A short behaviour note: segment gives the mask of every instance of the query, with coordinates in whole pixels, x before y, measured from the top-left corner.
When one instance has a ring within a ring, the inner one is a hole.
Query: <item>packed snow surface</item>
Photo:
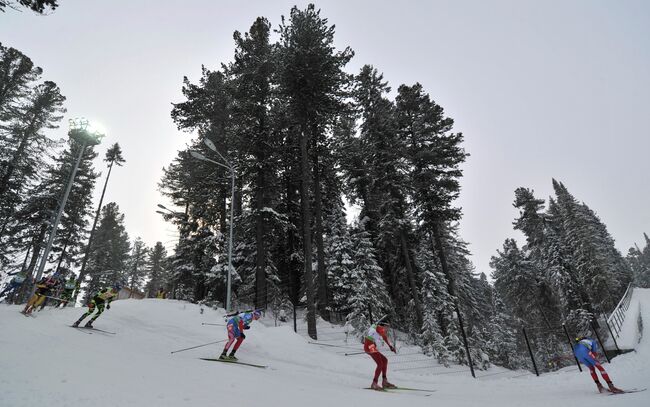
[[[616,341],[620,349],[636,349],[642,336],[639,325],[639,316],[648,324],[650,324],[650,319],[642,317],[642,307],[650,307],[650,289],[641,289],[635,288],[632,293],[632,296],[621,327],[619,334]],[[611,340],[607,342],[609,346],[614,346]],[[649,312],[646,308],[644,311]]]
[[[650,406],[650,391],[613,396],[598,394],[588,372],[581,373],[574,367],[536,377],[524,371],[513,372],[498,368],[478,373],[479,379],[473,379],[465,370],[458,375],[458,367],[418,370],[396,369],[398,357],[386,352],[389,359],[389,379],[400,386],[435,390],[435,392],[379,392],[363,389],[370,384],[375,365],[367,355],[344,356],[346,352],[361,351],[361,345],[353,341],[338,344],[347,348],[314,345],[306,338],[293,332],[291,324],[275,327],[272,319],[254,321],[238,354],[240,361],[268,365],[268,369],[199,360],[203,357],[218,357],[224,343],[172,354],[175,350],[225,339],[225,327],[202,325],[202,323],[223,323],[223,311],[206,309],[202,313],[199,306],[176,300],[118,300],[95,322],[94,327],[117,333],[116,335],[75,329],[68,326],[84,312],[82,308],[46,309],[32,318],[21,315],[17,306],[0,306],[0,407],[69,406],[197,406],[280,406],[284,407],[409,406],[511,406],[542,407]],[[617,386],[624,388],[646,388],[650,382],[650,335],[645,335],[637,346],[637,351],[616,358],[605,366]],[[650,327],[650,290],[636,290],[634,299],[646,325]],[[399,352],[405,354],[413,349],[398,343]],[[324,337],[330,326],[323,323],[319,328]]]

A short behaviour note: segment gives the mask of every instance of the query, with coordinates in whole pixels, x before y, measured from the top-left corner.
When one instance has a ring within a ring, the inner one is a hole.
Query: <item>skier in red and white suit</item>
[[[364,339],[364,352],[368,354],[376,363],[376,367],[371,389],[378,390],[383,390],[383,388],[396,388],[396,386],[387,381],[387,372],[388,360],[377,348],[380,343],[386,343],[392,352],[396,353],[394,346],[389,341],[386,332],[386,324],[381,322],[380,323],[374,324],[369,328]],[[382,386],[377,385],[380,372],[382,375]]]

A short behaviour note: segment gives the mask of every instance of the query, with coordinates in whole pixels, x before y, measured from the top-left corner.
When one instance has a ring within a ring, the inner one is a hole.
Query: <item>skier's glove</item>
[[[110,304],[107,304],[106,308],[107,310],[110,309]]]
[[[242,339],[245,339],[246,337],[244,333],[241,333],[240,336]]]
[[[245,331],[246,330],[250,329],[250,326],[246,325],[244,327]]]
[[[389,346],[389,347],[392,352],[396,353],[396,350],[394,346],[392,345]]]

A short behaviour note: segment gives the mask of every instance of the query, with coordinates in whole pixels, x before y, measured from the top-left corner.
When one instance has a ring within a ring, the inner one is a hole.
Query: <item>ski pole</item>
[[[367,352],[354,352],[350,353],[346,353],[343,355],[348,356],[357,355],[364,354]]]
[[[66,300],[61,298],[50,296],[45,295],[44,297],[49,298],[47,299],[52,299],[62,301],[68,301]]]
[[[332,347],[341,348],[354,349],[358,349],[358,347],[349,345],[340,345],[328,344],[313,342],[307,342],[308,344],[312,344],[320,346]]]
[[[219,343],[226,342],[226,340],[219,340],[221,341],[217,341],[204,344],[187,348],[174,351],[171,352],[171,354],[177,353],[197,348]]]
[[[202,323],[202,325],[218,326],[226,326],[223,324],[207,323]]]

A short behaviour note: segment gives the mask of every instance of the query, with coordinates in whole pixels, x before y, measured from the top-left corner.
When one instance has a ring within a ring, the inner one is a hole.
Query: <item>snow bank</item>
[[[644,304],[646,309],[650,304],[650,290],[646,289],[634,288],[628,309],[625,313],[625,317],[619,335],[616,340],[620,349],[636,349],[639,345],[642,334],[639,330],[639,318],[643,319],[642,308],[642,304]],[[646,319],[644,320],[650,323],[650,320]],[[613,342],[612,344],[607,346],[613,346]]]

